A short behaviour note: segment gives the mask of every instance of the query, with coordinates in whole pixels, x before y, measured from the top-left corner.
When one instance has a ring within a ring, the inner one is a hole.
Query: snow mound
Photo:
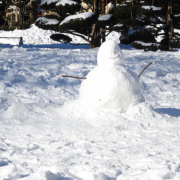
[[[59,24],[59,22],[61,22],[56,19],[50,19],[43,17],[39,18],[35,21],[38,22],[40,21],[40,23],[44,23],[46,25],[54,25]]]
[[[70,21],[70,20],[79,19],[77,18],[82,19],[86,19],[96,14],[93,12],[85,12],[78,14],[69,16],[64,19],[60,24],[61,25]]]
[[[18,116],[22,116],[24,114],[25,115],[28,110],[28,108],[23,104],[19,103],[15,103],[11,105],[4,113],[4,118],[9,118],[7,119],[13,118]]]
[[[7,179],[11,180],[9,179],[13,180],[18,179],[20,178],[20,174],[19,174],[17,169],[15,165],[11,164],[10,165],[0,166],[0,179],[3,180],[9,180]]]
[[[62,0],[55,5],[57,6],[61,5],[65,6],[67,4],[71,5],[74,4],[78,4],[78,3],[72,0]]]
[[[123,174],[118,177],[117,180],[132,180],[136,179],[141,180],[161,180],[170,179],[174,179],[175,175],[175,174],[171,172],[168,168],[163,168],[161,169],[152,169],[148,170],[144,173],[143,171],[138,173],[139,174],[133,174],[128,176],[128,178],[125,174],[124,176]]]
[[[111,14],[105,14],[107,15],[103,15],[98,18],[99,21],[105,21],[110,19],[113,15]]]
[[[97,59],[97,63],[99,66],[108,67],[109,67],[117,65],[121,65],[124,59],[121,50],[116,41],[112,40],[107,40],[107,41],[103,43],[99,49]]]

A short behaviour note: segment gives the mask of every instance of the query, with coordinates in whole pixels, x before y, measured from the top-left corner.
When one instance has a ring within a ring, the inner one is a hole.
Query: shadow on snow
[[[159,108],[155,109],[158,113],[163,114],[167,114],[173,117],[179,117],[180,115],[180,109],[172,108]]]

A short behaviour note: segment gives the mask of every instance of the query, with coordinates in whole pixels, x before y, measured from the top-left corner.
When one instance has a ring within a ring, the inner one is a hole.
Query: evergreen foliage
[[[137,48],[142,48],[146,50],[152,50],[154,51],[158,49],[165,50],[171,50],[175,47],[180,47],[180,35],[173,29],[180,29],[180,0],[143,0],[145,1],[137,0],[118,0],[116,6],[109,12],[111,16],[104,19],[100,17],[105,17],[105,5],[102,1],[98,0],[87,0],[83,1],[87,7],[81,7],[82,11],[78,10],[79,6],[79,0],[66,0],[66,3],[62,4],[60,0],[42,0],[41,7],[46,10],[50,10],[55,12],[61,18],[46,16],[46,18],[54,19],[58,19],[58,23],[51,26],[49,23],[41,21],[40,20],[36,21],[36,25],[44,29],[53,29],[59,32],[64,33],[68,33],[82,37],[85,40],[90,44],[92,48],[100,46],[101,42],[105,40],[105,36],[113,30],[121,33],[122,35],[120,39],[121,43],[130,44]],[[78,16],[85,12],[91,12],[95,13],[88,17],[84,18],[81,16]],[[161,35],[162,38],[160,42],[156,38]],[[140,41],[142,43],[140,46]]]
[[[61,21],[55,25],[54,23],[52,26],[53,27],[47,27],[47,22],[44,18],[39,18],[36,22],[37,26],[43,29],[54,29],[56,28],[51,28],[57,26],[59,30],[55,29],[61,33],[67,33],[78,36],[82,38],[88,43],[89,43],[91,48],[98,47],[100,46],[101,42],[105,40],[105,35],[106,37],[105,31],[110,32],[112,31],[112,28],[116,21],[115,17],[113,16],[110,18],[106,18],[102,20],[99,19],[100,16],[104,15],[103,9],[105,9],[105,3],[102,8],[102,5],[100,0],[84,0],[83,3],[85,3],[86,4],[88,8],[82,8],[80,4],[81,2],[80,0],[67,0],[63,2],[62,4],[60,0],[52,0],[54,1],[48,0],[42,0],[41,3],[41,8],[45,10],[49,10],[61,17],[62,18],[57,20]],[[44,16],[47,18],[54,19],[58,19],[56,18],[52,18],[49,16]]]
[[[174,32],[174,28],[180,29],[180,0],[144,0],[143,2],[134,0],[133,2],[126,1],[122,4],[118,6],[114,10],[114,14],[116,18],[119,18],[119,22],[121,26],[112,28],[115,30],[120,32],[124,35],[121,38],[121,42],[125,41],[126,44],[129,36],[129,42],[133,46],[140,49],[153,50],[153,51],[158,49],[165,50],[171,50],[175,47],[180,47],[179,41],[180,33]],[[156,37],[160,35],[162,36],[161,42],[157,42]],[[150,43],[153,45],[145,46],[144,47],[143,43]],[[141,46],[139,41],[143,41]],[[136,42],[138,39],[138,43]]]
[[[37,6],[40,2],[40,0],[36,0],[32,2],[32,3],[28,5],[28,4],[30,1],[29,0],[25,0],[23,1],[19,0],[12,2],[12,0],[1,0],[2,3],[0,3],[0,29],[7,30],[13,30],[17,28],[18,29],[24,29],[29,28],[32,23],[34,23],[37,18]],[[15,14],[17,11],[18,16],[17,18]],[[8,16],[8,13],[14,13],[13,15],[9,14]],[[11,5],[14,8],[10,8]],[[15,16],[15,21],[13,17],[13,16]]]

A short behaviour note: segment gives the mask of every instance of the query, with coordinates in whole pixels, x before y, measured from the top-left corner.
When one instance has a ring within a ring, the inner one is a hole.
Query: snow
[[[114,27],[122,27],[124,25],[122,24],[118,24],[114,25]]]
[[[141,87],[137,75],[127,68],[122,64],[123,60],[123,56],[121,51],[117,43],[113,40],[109,40],[104,42],[99,49],[97,58],[97,62],[98,66],[93,69],[87,76],[87,79],[82,82],[80,89],[80,99],[82,106],[93,109],[97,110],[110,109],[115,109],[120,108],[123,112],[127,110],[129,106],[142,102],[144,99],[141,93]]]
[[[55,5],[57,6],[61,5],[65,6],[65,4],[69,4],[70,5],[74,4],[78,4],[78,3],[72,0],[62,0]]]
[[[107,40],[107,42],[103,43],[100,48],[98,52],[97,59],[97,64],[102,67],[113,67],[117,65],[121,65],[124,59],[123,56],[122,52],[118,45],[116,41],[112,40]]]
[[[45,4],[45,3],[49,4],[59,2],[61,0],[41,0],[41,5]]]
[[[51,25],[60,24],[58,23],[61,22],[56,19],[50,19],[43,17],[41,17],[37,19],[36,22],[40,21],[40,22],[45,24],[46,25]]]
[[[107,15],[103,15],[98,18],[99,21],[106,21],[110,19],[113,15],[111,14],[105,14]]]
[[[24,42],[29,42],[29,45],[20,46],[5,39],[0,39],[5,44],[0,44],[0,128],[0,180],[8,179],[15,180],[21,179],[26,180],[50,180],[54,179],[63,180],[129,180],[168,180],[180,180],[180,135],[179,131],[180,125],[180,90],[180,49],[176,49],[172,52],[157,51],[156,52],[137,50],[128,45],[120,45],[124,58],[123,65],[138,75],[146,65],[151,61],[154,63],[146,69],[140,78],[141,90],[146,101],[130,107],[123,113],[118,110],[111,110],[93,111],[81,106],[79,100],[79,92],[80,86],[83,80],[70,79],[61,77],[62,74],[84,77],[97,66],[97,56],[99,48],[91,49],[87,49],[87,46],[70,46],[59,43],[56,47],[53,41],[49,41],[49,35],[53,31],[45,31],[34,27],[28,30],[9,32],[0,31],[0,34],[4,36],[23,36]],[[109,38],[113,38],[118,40],[119,36],[113,32]]]
[[[147,9],[151,9],[157,11],[158,10],[162,10],[162,8],[161,7],[151,6],[142,6],[142,8]]]
[[[61,25],[68,22],[69,21],[75,19],[79,19],[77,18],[82,19],[80,18],[85,19],[86,19],[96,14],[93,12],[83,12],[85,13],[81,13],[76,15],[72,15],[65,18],[60,24]]]
[[[150,46],[154,45],[159,46],[159,44],[155,43],[147,43],[140,41],[134,41],[135,43],[140,44],[144,46]]]
[[[107,4],[106,7],[108,7],[108,12],[113,9],[114,6],[111,2]]]
[[[26,30],[22,30],[6,31],[0,31],[0,37],[22,37],[24,45],[41,45],[48,44],[50,48],[52,45],[57,47],[58,46],[59,48],[60,43],[57,43],[57,42],[50,39],[50,37],[51,35],[56,33],[55,31],[49,30],[44,30],[40,29],[36,26],[33,24],[31,28]],[[19,39],[5,38],[0,38],[0,44],[5,44],[18,45],[19,43]],[[73,40],[72,42],[75,43],[86,43],[82,38],[69,35]],[[114,32],[113,34],[115,34]]]
[[[120,6],[127,6],[127,4],[120,4]]]

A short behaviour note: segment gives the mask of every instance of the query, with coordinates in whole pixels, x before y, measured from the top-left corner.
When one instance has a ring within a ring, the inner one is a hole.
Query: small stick
[[[141,72],[138,77],[139,78],[146,68],[152,64],[152,62],[150,62]]]
[[[65,75],[61,75],[61,77],[65,77],[77,79],[87,79],[87,77],[78,77]],[[141,72],[138,77],[139,78],[146,68],[152,64],[152,62],[150,62]]]
[[[115,167],[120,169],[121,170],[122,170],[118,165],[114,164]]]
[[[61,75],[61,77],[65,77],[77,79],[87,79],[87,77],[77,77],[65,75]]]

